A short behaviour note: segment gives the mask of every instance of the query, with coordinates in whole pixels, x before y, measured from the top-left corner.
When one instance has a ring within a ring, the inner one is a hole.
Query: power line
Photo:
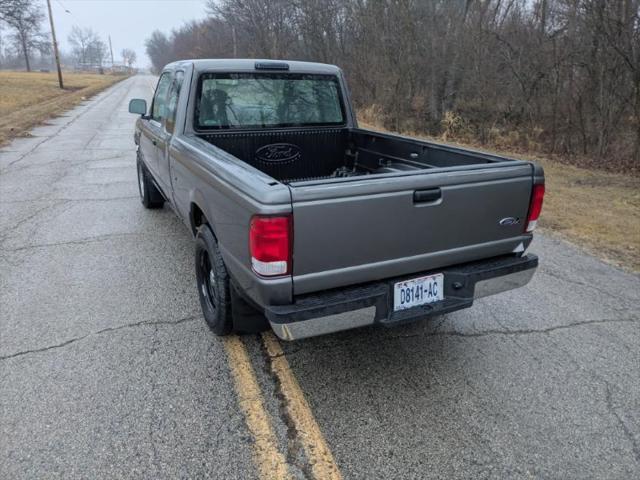
[[[71,11],[68,9],[66,7],[60,0],[56,0],[57,3],[62,7],[65,12],[70,14],[73,15]]]

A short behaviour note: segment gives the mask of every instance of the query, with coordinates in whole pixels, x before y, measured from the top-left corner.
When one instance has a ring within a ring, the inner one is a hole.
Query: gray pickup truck
[[[131,99],[129,111],[140,115],[135,128],[139,190],[144,207],[159,208],[167,202],[195,236],[195,266],[198,292],[205,320],[216,334],[259,331],[270,326],[281,339],[291,340],[374,324],[389,325],[447,313],[473,305],[474,299],[523,286],[531,279],[539,261],[535,255],[526,254],[545,196],[543,169],[531,163],[445,145],[358,128],[342,71],[336,66],[306,62],[226,59],[181,61],[168,65],[161,73],[149,111],[144,100]]]

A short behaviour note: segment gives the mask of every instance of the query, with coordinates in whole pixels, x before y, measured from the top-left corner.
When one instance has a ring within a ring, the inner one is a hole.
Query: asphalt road
[[[132,135],[135,118],[126,112],[129,97],[150,97],[153,78],[137,76],[124,82],[0,150],[0,478],[256,478],[259,472],[252,451],[254,440],[239,404],[224,342],[209,332],[200,315],[192,263],[193,242],[185,226],[169,210],[145,211],[138,200]],[[564,242],[539,234],[530,250],[540,255],[542,265],[529,287],[477,302],[474,308],[416,324],[389,329],[364,329],[281,345],[293,373],[344,478],[640,478],[640,277],[614,268]],[[312,474],[283,405],[282,386],[269,368],[270,360],[258,335],[242,338],[254,369],[268,415],[294,478]]]

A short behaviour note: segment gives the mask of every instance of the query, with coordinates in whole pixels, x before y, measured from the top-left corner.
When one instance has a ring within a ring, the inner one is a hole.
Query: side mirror
[[[129,103],[129,113],[138,114],[143,116],[146,115],[147,107],[146,100],[142,99],[131,99]]]

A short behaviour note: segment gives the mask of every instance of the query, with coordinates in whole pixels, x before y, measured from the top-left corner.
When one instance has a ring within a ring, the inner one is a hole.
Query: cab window
[[[171,81],[171,72],[164,72],[160,78],[154,95],[152,109],[152,119],[160,123],[166,116],[167,98],[167,94]]]
[[[213,72],[202,74],[199,80],[196,103],[195,123],[198,130],[258,128],[272,128],[343,125],[345,121],[344,108],[338,78],[334,75],[283,73],[226,73]]]
[[[177,71],[170,86],[166,106],[165,128],[168,133],[173,133],[175,126],[175,121],[177,110],[177,105],[181,88],[183,83],[184,73],[183,71]]]

